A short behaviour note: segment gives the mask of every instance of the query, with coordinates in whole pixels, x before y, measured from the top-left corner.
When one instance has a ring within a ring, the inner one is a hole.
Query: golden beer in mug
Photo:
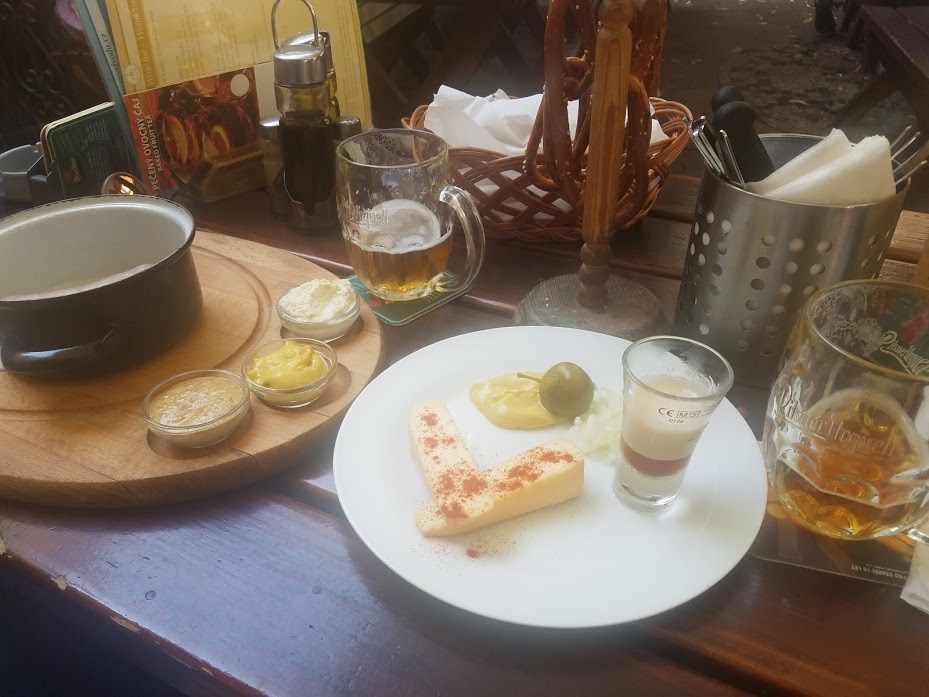
[[[769,478],[781,504],[798,523],[825,535],[849,540],[870,539],[905,531],[915,538],[928,541],[916,528],[929,514],[929,290],[907,284],[879,281],[850,281],[822,290],[811,297],[791,335],[781,371],[769,399],[763,445]]]
[[[411,201],[394,200],[388,203],[401,205],[396,207],[392,222],[385,221],[381,227],[375,229],[374,235],[356,234],[345,239],[350,262],[359,279],[368,289],[378,289],[378,295],[401,297],[432,291],[438,279],[442,277],[448,263],[451,249],[451,232],[442,234],[437,217],[428,209]],[[382,244],[378,245],[375,241],[382,240],[380,231],[389,224],[401,230],[396,244],[389,248]],[[414,227],[420,231],[410,243],[404,244],[403,240],[410,240],[410,236],[402,233]],[[385,209],[383,219],[391,212]],[[364,231],[365,225],[361,224],[359,228]]]
[[[426,296],[437,290],[451,292],[471,284],[482,264],[484,249],[483,227],[477,208],[467,193],[449,183],[451,176],[446,143],[434,134],[407,129],[388,129],[363,133],[343,141],[337,149],[336,189],[340,223],[350,261],[358,278],[373,295],[388,300],[410,300]],[[462,273],[456,277],[445,272],[451,255],[453,224],[459,222],[466,243],[467,255]]]

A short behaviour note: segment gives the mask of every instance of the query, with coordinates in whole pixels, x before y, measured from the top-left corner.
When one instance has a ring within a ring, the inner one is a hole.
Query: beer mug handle
[[[485,247],[485,239],[483,226],[479,212],[472,198],[464,191],[456,186],[449,185],[443,188],[439,196],[440,201],[450,206],[458,217],[465,237],[467,254],[464,268],[461,274],[450,280],[439,281],[438,289],[446,292],[458,290],[471,284],[482,266]]]
[[[906,531],[907,536],[918,542],[929,545],[929,526],[922,526],[926,528],[926,532],[917,527],[912,528]]]

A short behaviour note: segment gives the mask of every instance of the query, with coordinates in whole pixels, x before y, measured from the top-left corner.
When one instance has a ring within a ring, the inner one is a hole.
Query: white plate
[[[418,588],[457,607],[498,620],[538,627],[578,628],[612,625],[651,616],[690,600],[724,577],[745,554],[761,525],[766,503],[766,477],[757,440],[737,410],[726,400],[718,408],[697,447],[676,502],[662,514],[641,514],[618,502],[611,490],[613,467],[587,457],[583,495],[571,501],[455,537],[424,539],[414,523],[414,510],[431,497],[410,449],[407,419],[411,406],[420,401],[438,398],[446,403],[480,467],[490,467],[528,448],[565,433],[565,425],[534,431],[510,431],[493,426],[470,402],[467,389],[474,382],[508,372],[543,371],[559,361],[574,361],[588,372],[596,384],[621,390],[621,356],[629,341],[580,330],[544,327],[509,327],[466,334],[430,345],[402,359],[373,380],[349,408],[333,451],[335,483],[344,512],[360,538],[387,566]]]

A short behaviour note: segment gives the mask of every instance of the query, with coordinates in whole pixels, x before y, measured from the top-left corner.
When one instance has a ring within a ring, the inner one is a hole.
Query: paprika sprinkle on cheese
[[[531,463],[522,463],[511,468],[505,473],[509,479],[516,479],[528,482],[534,481],[541,476],[541,472],[537,466],[535,466]]]
[[[494,490],[500,493],[514,491],[523,487],[525,483],[517,479],[508,479],[503,481],[497,482],[494,486]]]
[[[483,491],[487,488],[487,481],[482,477],[476,475],[472,475],[465,478],[462,482],[462,489],[464,494],[469,495],[477,494]]]
[[[451,502],[443,505],[441,509],[446,518],[453,519],[467,518],[467,514],[463,509],[460,502],[456,501]]]
[[[559,453],[547,450],[539,454],[539,460],[545,462],[552,463],[563,462],[567,462],[571,460],[572,456],[566,453]]]
[[[471,470],[463,468],[445,470],[434,484],[434,494],[445,501],[442,510],[447,517],[463,518],[468,517],[462,503],[484,492],[489,486],[486,479]]]

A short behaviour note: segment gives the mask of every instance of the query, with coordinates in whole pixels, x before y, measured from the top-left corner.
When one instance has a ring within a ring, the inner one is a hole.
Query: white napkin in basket
[[[510,156],[523,155],[543,96],[539,94],[512,100],[501,90],[488,97],[476,97],[444,85],[439,88],[426,112],[424,124],[426,128],[444,139],[450,146],[483,148]],[[577,100],[568,103],[569,128],[572,134],[576,130],[578,110]],[[650,142],[667,139],[658,122],[653,119]]]

